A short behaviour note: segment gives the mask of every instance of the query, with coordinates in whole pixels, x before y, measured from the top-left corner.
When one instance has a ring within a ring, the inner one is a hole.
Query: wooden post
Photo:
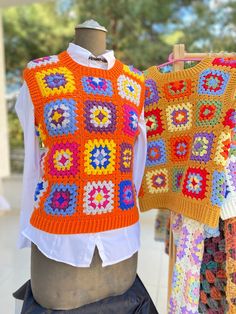
[[[170,227],[169,246],[169,263],[168,282],[168,301],[167,308],[168,308],[171,292],[172,279],[173,271],[176,259],[176,247],[173,240],[173,236],[172,227],[171,229],[173,219],[173,215],[170,211]],[[173,48],[173,58],[176,59],[180,59],[184,58],[185,51],[185,47],[184,44],[175,44]],[[185,69],[184,68],[184,62],[182,61],[178,61],[180,62],[175,62],[173,65],[173,72],[177,71]]]

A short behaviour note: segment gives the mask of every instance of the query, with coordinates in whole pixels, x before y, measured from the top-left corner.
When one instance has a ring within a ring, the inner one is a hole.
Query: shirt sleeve
[[[146,129],[146,125],[144,115],[144,109],[143,109],[140,115],[139,121],[139,125],[138,126],[140,131],[134,146],[134,154],[133,175],[133,180],[135,185],[136,191],[137,196],[138,194],[140,189],[143,176],[145,168],[146,158],[147,144]]]
[[[222,206],[221,211],[221,217],[223,220],[231,218],[236,217],[236,128],[234,128],[232,132],[232,139],[230,148],[229,152],[229,156],[227,161],[225,174],[226,178],[226,188],[225,199]]]
[[[15,109],[24,133],[24,158],[23,181],[23,185],[21,201],[20,210],[20,225],[17,242],[17,247],[20,248],[29,247],[31,244],[29,240],[23,235],[22,231],[28,226],[30,219],[31,214],[33,210],[34,194],[37,183],[39,178],[40,172],[40,168],[39,164],[40,160],[40,147],[38,137],[35,132],[34,115],[34,109],[30,94],[27,85],[25,81],[21,87],[15,106]]]

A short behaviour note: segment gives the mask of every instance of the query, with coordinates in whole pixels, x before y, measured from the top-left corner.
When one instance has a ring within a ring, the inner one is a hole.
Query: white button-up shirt
[[[22,194],[19,235],[17,244],[18,248],[30,247],[32,242],[36,244],[40,251],[46,256],[54,260],[62,262],[79,267],[89,267],[93,257],[95,247],[97,247],[104,266],[115,264],[130,257],[139,250],[140,244],[140,226],[139,222],[127,227],[97,233],[77,234],[68,234],[64,235],[47,233],[32,226],[29,221],[33,210],[34,197],[34,193],[38,179],[40,175],[40,151],[39,140],[35,133],[34,116],[34,108],[26,82],[23,82],[15,107],[17,114],[24,132],[24,147],[25,153],[23,179],[23,190]],[[139,124],[140,133],[135,143],[134,151],[133,178],[138,195],[145,167],[147,145],[146,138],[146,128],[143,111],[140,117]],[[111,50],[106,52],[100,56],[106,59],[107,64],[100,61],[90,60],[91,52],[73,43],[69,43],[67,51],[70,55],[77,63],[90,67],[108,69],[112,68],[115,62],[114,52]]]

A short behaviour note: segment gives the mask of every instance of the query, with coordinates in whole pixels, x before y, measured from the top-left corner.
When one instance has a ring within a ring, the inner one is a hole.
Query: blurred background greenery
[[[96,20],[108,29],[108,49],[113,49],[117,58],[121,59],[124,63],[131,64],[143,70],[154,64],[165,62],[175,43],[184,43],[189,51],[236,51],[236,0],[211,0],[199,1],[177,0],[118,0],[114,1],[108,0],[54,0],[47,2],[8,8],[3,11],[3,19],[7,76],[7,97],[9,124],[11,155],[12,162],[11,167],[12,172],[22,172],[22,160],[23,134],[14,110],[14,105],[18,90],[22,83],[22,70],[30,60],[44,56],[57,53],[67,48],[69,42],[73,41],[75,25],[92,18]]]

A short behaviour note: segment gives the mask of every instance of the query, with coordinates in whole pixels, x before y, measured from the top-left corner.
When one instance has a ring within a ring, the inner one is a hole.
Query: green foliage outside
[[[152,65],[165,62],[175,43],[184,43],[189,51],[236,51],[236,27],[235,23],[236,17],[236,0],[220,0],[216,1],[210,0],[201,1],[175,0],[118,0],[114,1],[108,0],[56,0],[45,3],[28,5],[9,8],[4,10],[3,14],[6,56],[7,86],[10,91],[19,87],[22,82],[22,70],[29,61],[36,58],[57,53],[67,48],[69,42],[73,41],[75,25],[92,18],[96,20],[108,29],[108,48],[115,50],[115,55],[125,63],[134,65],[143,71]],[[10,147],[22,147],[22,133],[21,128],[14,112],[9,112]]]

